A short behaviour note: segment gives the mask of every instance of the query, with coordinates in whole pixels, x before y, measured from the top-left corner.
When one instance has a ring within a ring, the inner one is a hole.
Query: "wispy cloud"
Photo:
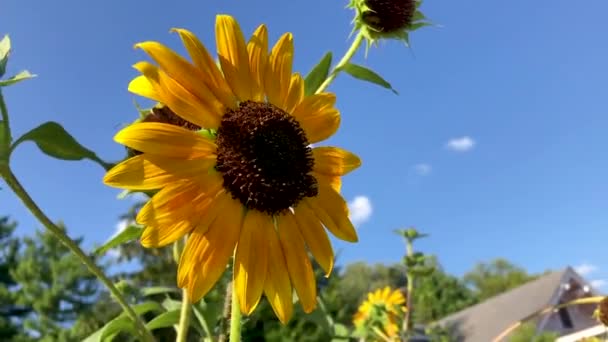
[[[368,221],[372,214],[373,210],[372,205],[370,199],[366,196],[356,196],[353,200],[348,203],[350,214],[350,218],[354,225],[358,226]]]
[[[596,289],[600,289],[604,287],[608,284],[608,281],[603,279],[595,279],[597,280],[592,280],[590,283],[593,288]]]
[[[115,232],[113,236],[115,236],[122,232],[124,230],[130,225],[134,222],[131,221],[133,220],[123,219],[118,222],[117,223],[115,227]]]
[[[414,167],[413,167],[416,173],[421,176],[425,176],[431,173],[432,169],[432,167],[430,164],[425,163],[421,163],[414,165]]]
[[[598,267],[595,265],[588,263],[583,263],[575,267],[575,271],[579,274],[584,277],[589,275],[597,271]]]
[[[455,138],[451,139],[447,142],[446,147],[451,150],[457,152],[465,152],[471,150],[476,144],[475,140],[468,136],[462,136],[464,137]]]

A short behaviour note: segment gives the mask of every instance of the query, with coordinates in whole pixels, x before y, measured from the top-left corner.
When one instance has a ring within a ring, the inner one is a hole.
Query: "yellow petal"
[[[106,185],[119,188],[134,190],[151,190],[158,189],[175,182],[189,178],[194,178],[201,174],[206,173],[216,163],[214,159],[203,159],[189,160],[169,159],[152,156],[153,155],[142,154],[122,162],[115,166],[107,172],[103,180]]]
[[[196,228],[190,236],[180,259],[178,274],[188,270],[189,275],[183,278],[188,281],[187,286],[189,299],[193,302],[199,301],[215,284],[225,270],[229,260],[232,255],[241,230],[243,209],[239,202],[233,200],[225,206],[226,214],[218,216],[207,231],[201,233]]]
[[[196,231],[202,235],[207,231],[218,218],[218,213],[221,211],[226,212],[234,207],[235,201],[222,188],[215,195],[204,199],[205,202],[210,201],[208,203],[204,203],[197,207],[197,211],[199,207],[205,212],[201,214],[201,218],[197,226]],[[178,286],[185,288],[189,281],[192,270],[189,266],[180,267],[178,273]],[[242,222],[242,205],[241,207],[241,211],[238,211]]]
[[[267,275],[264,286],[264,292],[276,315],[283,324],[287,324],[293,313],[292,289],[286,264],[282,248],[276,232],[273,229],[268,236],[269,257]]]
[[[307,97],[293,110],[293,115],[300,123],[305,132],[309,142],[314,143],[327,139],[337,131],[340,123],[340,114],[338,110],[334,108],[335,100],[335,95],[328,93],[322,93]]]
[[[294,51],[293,42],[293,37],[291,33],[285,33],[276,43],[271,52],[269,59],[269,63],[267,68],[264,86],[269,102],[282,109],[285,110],[285,104],[290,86],[291,81],[292,65]]]
[[[205,47],[193,33],[185,29],[175,28],[171,30],[178,33],[192,60],[194,64],[204,75],[202,80],[215,95],[226,107],[231,108],[236,107],[236,99],[235,97],[215,62]]]
[[[175,158],[193,159],[204,157],[209,157],[215,154],[217,148],[214,142],[194,132],[178,126],[163,123],[145,122],[131,125],[121,130],[114,138],[115,141],[136,150],[146,153]]]
[[[294,73],[291,77],[290,85],[289,90],[284,106],[284,110],[290,114],[301,101],[304,97],[304,81],[302,77],[299,73]]]
[[[218,15],[216,19],[216,40],[219,60],[226,80],[237,98],[242,101],[249,100],[253,98],[252,86],[253,82],[249,64],[249,58],[243,35],[239,25],[235,19],[227,15]]]
[[[146,61],[141,61],[132,66],[143,74],[137,77],[130,82],[128,88],[129,91],[138,95],[146,97],[154,100],[160,102],[162,98],[158,76],[158,67]]]
[[[211,89],[204,80],[208,79],[208,75],[188,62],[188,61],[164,45],[157,42],[148,41],[137,44],[135,46],[142,49],[158,63],[162,71],[178,83],[191,94],[206,104],[213,107],[217,112],[221,113],[225,112],[226,107],[222,103],[215,95],[214,89]]]
[[[290,278],[302,305],[303,309],[306,313],[312,312],[316,306],[316,281],[305,245],[304,240],[301,235],[297,225],[293,214],[290,212],[277,217],[277,222],[279,237],[287,265]]]
[[[313,170],[318,173],[324,174],[330,176],[342,176],[361,166],[361,160],[355,155],[348,151],[335,147],[317,147],[312,150],[314,161],[314,166]]]
[[[311,253],[325,272],[326,276],[329,276],[333,268],[334,262],[334,256],[332,247],[330,241],[326,232],[319,220],[314,213],[314,212],[304,205],[300,205],[293,209],[299,230]]]
[[[249,58],[249,63],[252,75],[253,97],[252,99],[256,101],[263,101],[265,97],[263,86],[264,86],[264,81],[266,66],[268,59],[268,37],[267,30],[265,25],[260,25],[256,30],[249,41],[247,47]]]
[[[325,175],[314,172],[312,174],[318,182],[326,184],[332,187],[336,192],[340,193],[341,189],[342,182],[340,176],[329,176]]]
[[[219,173],[213,172],[199,175],[196,180],[188,180],[169,185],[165,187],[152,197],[141,209],[137,215],[136,221],[144,226],[163,227],[173,224],[180,220],[199,218],[206,213],[209,206],[222,187],[223,180]]]
[[[357,234],[348,216],[348,209],[347,204],[341,196],[333,188],[319,183],[319,192],[317,196],[313,198],[306,198],[302,201],[310,207],[325,226],[329,230],[337,237],[343,240],[351,242],[358,242]]]
[[[170,109],[185,120],[205,128],[212,128],[216,129],[219,125],[223,111],[220,105],[212,99],[202,99],[197,97],[191,93],[185,88],[162,71],[159,71],[159,81],[161,86],[163,102],[170,107]]]
[[[146,76],[140,75],[131,81],[128,86],[128,90],[133,93],[156,101],[161,101],[161,96],[157,92],[153,84]]]
[[[268,235],[274,232],[272,218],[269,216],[256,210],[248,210],[244,219],[242,231],[239,239],[236,251],[234,265],[234,289],[237,293],[241,311],[246,314],[250,314],[255,308],[259,302],[263,290],[268,268]]]

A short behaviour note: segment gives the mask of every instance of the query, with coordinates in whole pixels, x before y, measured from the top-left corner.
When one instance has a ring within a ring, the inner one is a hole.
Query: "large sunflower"
[[[387,287],[368,293],[367,298],[359,307],[353,318],[354,325],[358,328],[363,328],[367,330],[374,326],[381,329],[384,334],[391,339],[397,337],[399,333],[399,322],[402,318],[404,313],[407,309],[405,305],[406,300],[403,294],[399,289],[393,290],[387,286]]]
[[[188,235],[188,240],[180,259],[177,278],[178,286],[186,288],[191,301],[197,301],[210,290],[224,271],[230,259],[234,255],[234,284],[242,313],[251,314],[264,293],[280,320],[286,323],[292,314],[292,288],[297,294],[305,312],[311,312],[316,307],[316,284],[308,254],[308,250],[329,276],[333,266],[333,250],[324,226],[339,239],[356,242],[357,235],[349,219],[347,205],[340,194],[340,177],[360,166],[360,159],[350,152],[334,147],[310,147],[334,134],[340,124],[340,115],[335,106],[335,94],[323,93],[305,97],[303,77],[296,73],[292,74],[293,42],[291,33],[284,34],[269,53],[267,31],[264,25],[259,26],[247,43],[236,20],[228,15],[217,15],[216,40],[220,68],[199,40],[188,30],[176,29],[192,61],[187,60],[160,43],[150,41],[137,44],[157,63],[139,62],[134,67],[142,73],[129,84],[129,91],[162,103],[165,114],[179,116],[182,120],[136,123],[120,131],[115,137],[116,141],[141,153],[115,166],[104,178],[105,184],[119,188],[137,190],[159,190],[138,214],[137,221],[146,227],[141,238],[144,247],[162,247]]]

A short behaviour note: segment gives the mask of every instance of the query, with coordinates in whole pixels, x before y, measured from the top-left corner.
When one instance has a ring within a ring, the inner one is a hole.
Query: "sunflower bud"
[[[354,20],[355,25],[354,30],[360,30],[367,40],[370,45],[381,39],[396,39],[404,42],[409,46],[409,32],[429,24],[424,16],[418,9],[421,2],[420,0],[351,0],[349,7],[355,9],[356,14]]]

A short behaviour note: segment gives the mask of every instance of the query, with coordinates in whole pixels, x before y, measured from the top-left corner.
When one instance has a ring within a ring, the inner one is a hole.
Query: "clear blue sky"
[[[355,61],[372,67],[391,81],[401,95],[342,76],[332,85],[344,120],[338,135],[329,142],[360,154],[365,164],[345,180],[344,193],[349,201],[359,195],[368,197],[374,209],[370,219],[359,227],[360,243],[352,245],[339,242],[342,263],[363,260],[371,262],[398,262],[403,254],[403,245],[391,230],[413,224],[432,236],[418,245],[425,252],[437,254],[448,271],[459,275],[480,261],[502,256],[533,271],[587,263],[599,268],[589,279],[607,279],[606,246],[608,239],[608,139],[608,47],[606,43],[608,3],[604,0],[571,1],[555,0],[470,1],[426,0],[422,10],[442,28],[426,28],[412,34],[413,49],[407,49],[397,42],[384,42],[365,57],[359,53]],[[4,0],[0,12],[0,34],[10,33],[14,49],[9,71],[27,68],[40,76],[5,91],[16,135],[50,119],[60,122],[83,143],[108,161],[123,157],[123,148],[112,141],[113,134],[136,115],[127,85],[136,72],[130,66],[145,56],[132,45],[143,40],[158,40],[181,50],[178,37],[168,32],[172,26],[192,29],[214,51],[214,17],[217,12],[234,15],[248,34],[260,23],[267,23],[273,41],[286,30],[294,33],[296,48],[295,69],[304,73],[329,49],[339,56],[348,46],[352,13],[344,7],[347,1],[211,0],[185,1],[44,1]],[[52,218],[64,220],[73,236],[84,235],[88,247],[113,235],[118,216],[130,203],[116,200],[117,191],[102,185],[103,170],[91,162],[61,162],[40,154],[32,143],[19,147],[13,162],[17,175]],[[20,223],[19,232],[26,235],[39,227],[11,193],[0,190],[0,214],[8,214]],[[445,147],[450,140],[467,136],[475,142],[471,149],[460,153]],[[430,165],[430,171],[422,176],[418,163]]]

